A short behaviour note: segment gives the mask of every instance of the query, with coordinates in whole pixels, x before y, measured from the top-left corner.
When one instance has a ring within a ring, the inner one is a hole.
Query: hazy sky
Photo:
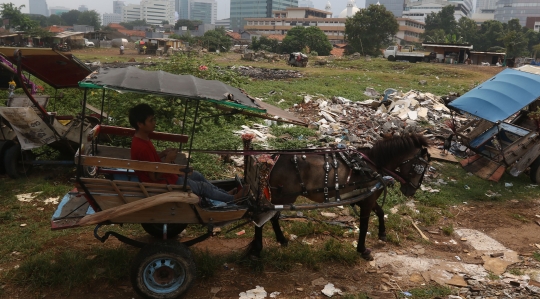
[[[63,6],[72,9],[77,9],[81,5],[86,5],[91,10],[96,10],[99,14],[108,13],[112,13],[113,7],[113,0],[95,0],[91,1],[85,0],[47,0],[48,8],[55,6]],[[218,19],[228,18],[230,9],[230,0],[217,0],[218,6]],[[338,15],[342,10],[346,8],[347,0],[331,0],[332,8],[334,15]],[[4,0],[3,3],[7,3],[11,2],[17,6],[24,5],[27,6],[21,10],[23,12],[28,12],[28,0]],[[323,10],[328,0],[312,0],[315,8]],[[365,0],[356,0],[357,7],[362,8],[365,4]],[[140,3],[140,0],[125,0],[125,4],[136,4]]]

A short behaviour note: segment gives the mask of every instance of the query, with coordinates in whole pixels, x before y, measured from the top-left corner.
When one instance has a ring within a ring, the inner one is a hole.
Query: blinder
[[[427,148],[423,148],[418,151],[416,155],[412,158],[404,161],[398,166],[396,172],[400,173],[403,165],[411,163],[410,171],[409,171],[408,175],[413,177],[416,176],[421,175],[421,176],[417,184],[415,184],[409,180],[408,182],[411,187],[418,189],[422,183],[424,175],[430,160],[430,156]]]

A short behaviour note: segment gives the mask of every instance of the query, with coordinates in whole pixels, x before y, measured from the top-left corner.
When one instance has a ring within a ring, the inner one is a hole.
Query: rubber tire
[[[146,232],[152,236],[156,238],[162,238],[163,236],[163,224],[153,223],[142,223],[141,225]],[[168,224],[167,227],[167,238],[171,239],[176,237],[177,236],[185,230],[187,226],[187,224],[178,224],[174,223],[172,224]]]
[[[21,152],[21,148],[20,144],[15,144],[6,150],[4,157],[4,165],[6,173],[9,177],[13,179],[17,179],[28,175],[32,169],[32,165],[28,165],[25,167],[19,163],[23,158],[27,161],[33,161],[35,158],[31,151],[28,150]]]
[[[159,241],[143,247],[135,257],[132,263],[130,273],[130,278],[134,291],[143,298],[154,299],[168,299],[181,298],[186,291],[191,287],[196,277],[196,267],[190,251],[186,246],[178,242],[170,241]],[[172,290],[165,293],[161,292],[166,291],[165,286],[161,286],[150,278],[156,276],[149,275],[145,278],[145,272],[150,273],[152,264],[161,263],[167,259],[176,264],[178,270],[183,270],[183,279],[177,287],[169,286]]]
[[[416,63],[417,62],[416,58],[410,58],[409,61],[411,63]]]
[[[540,183],[540,157],[537,157],[530,166],[529,174],[531,182],[534,184],[536,184]]]
[[[389,61],[395,61],[396,60],[395,56],[391,55],[389,55],[388,58]]]

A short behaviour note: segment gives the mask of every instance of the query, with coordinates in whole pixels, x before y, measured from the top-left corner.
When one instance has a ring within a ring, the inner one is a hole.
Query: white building
[[[461,17],[471,17],[473,8],[472,0],[411,0],[406,6],[403,12],[402,17],[411,19],[425,23],[425,18],[431,13],[437,13],[441,11],[445,6],[451,5],[455,6],[454,16],[457,22]]]
[[[124,1],[113,1],[113,13],[116,14],[120,14],[121,16],[124,6],[125,8],[125,4]]]
[[[104,13],[102,17],[103,22],[102,25],[105,26],[106,26],[111,23],[118,23],[122,22],[122,16],[121,14],[111,13]]]
[[[348,2],[346,8],[339,14],[338,18],[345,18],[354,16],[360,9],[356,6],[356,4],[354,0],[348,0]]]
[[[153,25],[161,25],[163,21],[168,21],[170,25],[175,23],[175,17],[174,0],[142,0],[139,5],[131,4],[124,7],[122,13],[122,22],[129,22],[137,20],[146,20],[147,23]]]

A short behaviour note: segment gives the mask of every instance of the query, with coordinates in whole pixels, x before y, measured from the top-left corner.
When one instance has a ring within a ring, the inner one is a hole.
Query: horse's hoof
[[[387,242],[387,238],[386,235],[380,235],[379,238],[380,241]]]
[[[373,256],[371,255],[371,251],[370,249],[366,249],[365,251],[361,253],[362,258],[368,261],[372,261],[373,260]]]

